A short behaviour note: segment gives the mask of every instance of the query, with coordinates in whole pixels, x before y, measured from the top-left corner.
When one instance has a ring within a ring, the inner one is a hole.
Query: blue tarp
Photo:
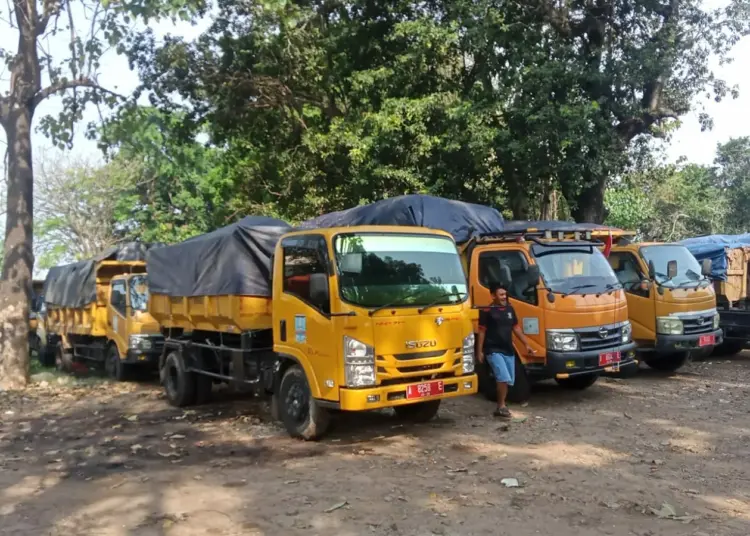
[[[726,281],[726,274],[728,267],[728,260],[726,250],[750,245],[750,233],[746,233],[739,235],[714,235],[698,237],[683,240],[679,243],[684,245],[693,255],[699,262],[709,258],[712,262],[712,278],[717,279],[722,281]]]
[[[602,224],[569,222],[557,220],[513,220],[505,222],[504,231],[516,231],[520,232],[530,228],[536,229],[539,231],[557,231],[561,230],[574,232],[577,231],[583,231],[609,229],[613,231],[619,231],[619,229]]]
[[[305,229],[339,227],[362,225],[389,225],[416,226],[442,230],[451,234],[457,243],[464,243],[474,236],[503,230],[504,221],[500,213],[495,209],[485,206],[426,195],[405,195],[320,216],[302,223],[300,227]]]

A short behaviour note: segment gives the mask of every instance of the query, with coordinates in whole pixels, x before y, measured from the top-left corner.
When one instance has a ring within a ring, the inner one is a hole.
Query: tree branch
[[[37,36],[44,34],[48,24],[52,17],[59,15],[62,9],[63,0],[44,0],[43,5],[43,14],[38,20],[34,29]]]
[[[39,91],[33,98],[32,104],[35,107],[47,98],[54,94],[70,89],[86,87],[124,99],[124,96],[100,86],[98,83],[86,77],[81,77],[77,79],[62,81],[51,85]]]

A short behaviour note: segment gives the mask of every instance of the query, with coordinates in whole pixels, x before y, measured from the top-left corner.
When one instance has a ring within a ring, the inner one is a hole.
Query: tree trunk
[[[588,182],[582,189],[578,195],[575,209],[573,211],[573,216],[576,222],[603,223],[606,216],[604,202],[605,180],[601,179]]]
[[[0,285],[0,389],[16,389],[25,387],[28,382],[29,357],[28,334],[29,305],[31,293],[33,262],[33,180],[31,134],[32,110],[24,105],[14,107],[6,119],[5,125],[8,147],[8,174],[6,228],[4,250],[4,260]]]

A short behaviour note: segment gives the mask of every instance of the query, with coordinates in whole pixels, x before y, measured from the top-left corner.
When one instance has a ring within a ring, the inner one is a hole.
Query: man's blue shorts
[[[503,353],[491,353],[486,356],[487,361],[492,368],[497,383],[506,383],[510,386],[513,386],[515,382],[515,356],[502,354]]]

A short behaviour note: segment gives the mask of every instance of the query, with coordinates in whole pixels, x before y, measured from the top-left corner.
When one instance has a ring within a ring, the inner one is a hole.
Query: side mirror
[[[342,256],[339,267],[342,273],[349,274],[361,274],[363,269],[363,257],[362,253],[349,253]]]
[[[527,274],[528,282],[530,287],[535,287],[539,283],[541,276],[540,269],[538,265],[529,265],[526,270]]]
[[[672,279],[673,279],[677,276],[678,270],[677,261],[675,260],[670,260],[667,264],[667,278],[671,280]]]
[[[654,280],[656,276],[656,271],[655,266],[653,261],[649,261],[648,266],[648,271],[649,279]]]
[[[310,298],[313,304],[320,306],[328,303],[329,299],[329,284],[328,275],[324,273],[316,273],[310,275],[310,281],[309,285],[310,293]]]
[[[704,259],[701,264],[701,271],[702,275],[708,277],[711,275],[712,267],[712,263],[711,259]]]

